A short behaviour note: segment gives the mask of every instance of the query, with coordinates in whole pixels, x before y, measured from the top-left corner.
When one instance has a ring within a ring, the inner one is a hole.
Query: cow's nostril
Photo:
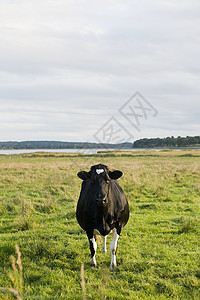
[[[101,199],[103,198],[96,198],[96,203],[100,205],[101,204],[106,204],[106,198]]]

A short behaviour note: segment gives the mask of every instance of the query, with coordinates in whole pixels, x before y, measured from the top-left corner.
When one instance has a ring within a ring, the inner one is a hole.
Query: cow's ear
[[[110,170],[109,175],[110,178],[115,180],[121,177],[123,174],[121,171],[117,170],[116,170],[112,172]]]
[[[90,177],[90,172],[82,171],[81,171],[77,173],[77,175],[80,179],[85,180],[89,179]]]

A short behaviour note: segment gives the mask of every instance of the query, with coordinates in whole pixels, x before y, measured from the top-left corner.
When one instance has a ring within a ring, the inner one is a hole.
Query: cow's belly
[[[111,228],[107,223],[106,226],[98,226],[98,228],[94,229],[93,234],[96,235],[94,234],[105,236],[107,236],[113,228]]]

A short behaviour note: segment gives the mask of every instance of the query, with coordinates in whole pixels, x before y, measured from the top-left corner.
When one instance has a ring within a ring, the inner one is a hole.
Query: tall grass
[[[4,287],[0,288],[0,291],[4,292],[2,293],[7,293],[17,298],[17,300],[22,300],[23,290],[23,275],[22,270],[23,270],[22,266],[21,257],[21,253],[19,249],[18,245],[16,245],[15,248],[17,256],[17,261],[13,255],[11,255],[12,269],[12,270],[8,275],[13,285],[13,287]]]

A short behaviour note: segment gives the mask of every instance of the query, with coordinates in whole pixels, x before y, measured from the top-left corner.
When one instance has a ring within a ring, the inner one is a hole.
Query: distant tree
[[[190,136],[184,137],[179,136],[176,138],[175,139],[173,135],[172,137],[160,138],[153,138],[149,139],[145,138],[143,139],[137,140],[133,143],[133,147],[136,148],[145,148],[164,147],[184,147],[191,146],[200,145],[200,136],[188,137]]]

